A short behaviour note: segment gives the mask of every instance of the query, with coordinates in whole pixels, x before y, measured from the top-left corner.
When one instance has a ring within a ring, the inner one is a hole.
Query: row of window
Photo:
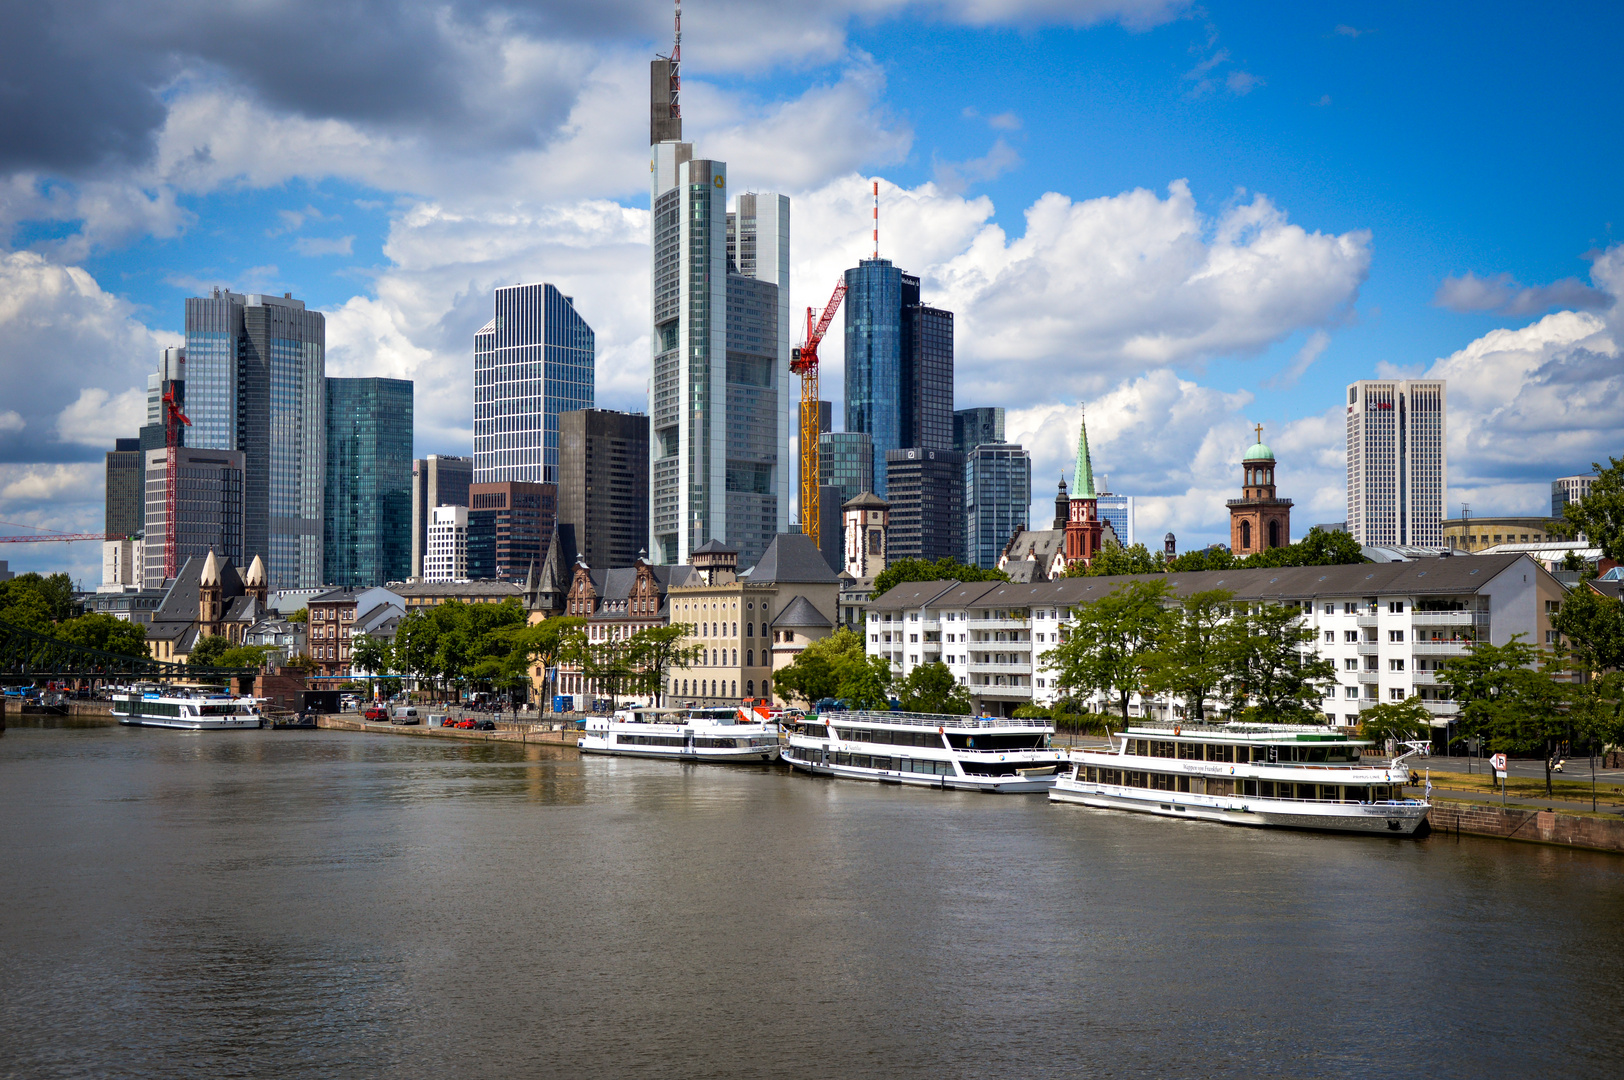
[[[1315,783],[1294,783],[1238,779],[1234,780],[1119,769],[1088,767],[1082,771],[1085,782],[1162,791],[1291,800],[1356,803],[1384,802],[1394,798],[1392,785],[1342,785]]]

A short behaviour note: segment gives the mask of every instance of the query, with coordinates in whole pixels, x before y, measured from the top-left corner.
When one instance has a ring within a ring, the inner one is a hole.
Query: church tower
[[[866,491],[843,503],[844,571],[856,580],[872,579],[883,571],[887,563],[887,543],[890,503],[871,492]]]
[[[1256,427],[1258,442],[1247,450],[1241,463],[1243,474],[1243,498],[1227,500],[1231,515],[1231,552],[1239,559],[1271,548],[1290,546],[1290,512],[1292,500],[1278,498],[1275,480],[1276,461],[1272,451],[1261,439],[1262,425]]]
[[[1100,549],[1103,525],[1098,513],[1097,500],[1086,430],[1086,415],[1080,421],[1077,457],[1065,528],[1065,559],[1068,566],[1078,562],[1090,563]]]

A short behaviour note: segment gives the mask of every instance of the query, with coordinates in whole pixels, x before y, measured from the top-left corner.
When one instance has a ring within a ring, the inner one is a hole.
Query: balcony
[[[1030,673],[1030,665],[1021,663],[979,663],[972,661],[968,666],[970,672],[974,674],[993,674],[1026,675]]]
[[[974,630],[1027,629],[1031,622],[1024,618],[991,618],[983,619],[971,618],[969,622],[970,628]]]
[[[1414,626],[1467,626],[1479,622],[1487,623],[1488,612],[1462,611],[1411,611],[1411,622]]]
[[[1373,641],[1362,641],[1357,644],[1357,653],[1361,656],[1375,656],[1379,654],[1380,643]]]
[[[1410,677],[1414,685],[1419,686],[1434,686],[1438,684],[1435,671],[1422,671],[1418,670],[1410,673]]]
[[[1430,714],[1440,717],[1453,717],[1459,714],[1459,704],[1453,701],[1422,700],[1421,704]]]
[[[1375,628],[1378,624],[1378,615],[1371,613],[1362,613],[1357,616],[1356,621],[1356,625],[1362,628]]]
[[[1359,683],[1365,685],[1379,685],[1381,675],[1381,671],[1376,671],[1362,670],[1357,673]]]
[[[1413,642],[1411,648],[1415,656],[1430,657],[1452,657],[1468,655],[1473,642],[1461,640],[1459,641],[1419,641]]]
[[[1028,686],[972,685],[966,688],[972,696],[984,698],[1015,699],[1030,699],[1032,695],[1032,688]]]

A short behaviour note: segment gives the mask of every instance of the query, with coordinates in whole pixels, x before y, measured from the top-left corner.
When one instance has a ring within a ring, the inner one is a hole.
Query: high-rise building
[[[887,549],[889,561],[912,558],[934,561],[943,558],[963,559],[965,552],[964,457],[950,450],[907,448],[886,452],[890,511]]]
[[[306,588],[322,585],[326,443],[325,318],[288,294],[279,297],[214,290],[210,296],[186,300],[185,407],[191,426],[185,443],[201,449],[242,451],[244,458],[244,500],[243,541],[248,557],[263,555],[269,589]]]
[[[573,526],[578,551],[593,568],[621,568],[633,566],[648,540],[649,500],[649,418],[645,415],[594,409],[561,413],[557,521]]]
[[[964,496],[966,511],[966,549],[963,558],[966,563],[988,569],[995,569],[1006,544],[1016,531],[1028,529],[1031,498],[1031,464],[1029,454],[1019,445],[989,442],[976,445],[964,459]]]
[[[1564,507],[1569,503],[1582,502],[1589,494],[1593,483],[1597,478],[1596,474],[1561,477],[1551,482],[1551,516],[1561,519],[1564,515]]]
[[[413,384],[410,380],[378,378],[328,378],[326,410],[328,427],[324,536],[325,583],[344,589],[366,588],[406,579],[411,571]]]
[[[1100,518],[1111,525],[1117,539],[1124,548],[1131,547],[1136,542],[1134,523],[1134,497],[1103,491],[1098,494],[1097,507]]]
[[[185,409],[185,374],[186,351],[184,346],[164,348],[157,370],[148,376],[146,420],[138,434],[139,449],[143,451],[166,446],[163,396],[172,391],[178,404]],[[182,425],[179,435],[180,445],[186,445],[186,427]]]
[[[468,574],[473,576],[476,562],[482,575],[478,580],[490,579],[520,583],[524,582],[532,564],[540,565],[556,521],[557,489],[554,483],[503,482],[470,484],[468,496],[467,536],[470,548]],[[477,536],[480,547],[477,553],[473,550]]]
[[[954,443],[953,398],[953,314],[921,303],[919,277],[903,273],[887,259],[873,257],[846,271],[845,328],[845,431],[868,433],[872,439],[877,494],[886,495],[885,461],[894,449],[952,450]]]
[[[145,479],[140,439],[117,438],[115,442],[115,449],[106,453],[106,472],[104,532],[113,537],[132,537],[140,534],[144,528],[145,506]]]
[[[175,475],[175,565],[177,569],[194,556],[202,560],[212,550],[218,558],[229,559],[234,564],[242,563],[245,540],[245,456],[241,451],[186,447],[178,448]],[[160,448],[144,452],[145,482],[144,549],[142,560],[145,588],[160,588],[165,578],[168,502],[168,449]]]
[[[594,406],[595,340],[593,331],[574,309],[573,300],[549,283],[500,287],[495,290],[493,318],[474,335],[474,483],[513,481],[532,483],[557,483],[559,413]]]
[[[873,445],[869,435],[862,432],[825,432],[820,437],[820,452],[819,459],[821,483],[834,487],[838,493],[837,508],[864,491],[873,492],[875,482]]]
[[[1441,524],[1447,499],[1446,426],[1446,384],[1442,381],[1396,381],[1360,380],[1347,387],[1346,448],[1348,529],[1360,545],[1396,544],[1430,548],[1443,547]]]
[[[435,507],[447,505],[467,506],[469,487],[472,481],[472,458],[443,455],[430,455],[412,462],[412,490],[410,576],[418,579],[423,577],[423,559],[427,549],[427,534]]]
[[[674,112],[673,62],[660,58],[651,67],[651,253],[653,278],[649,551],[655,563],[685,563],[690,553],[713,539],[736,545],[746,562],[760,555],[774,534],[788,529],[793,482],[789,358],[789,199],[766,192],[740,195],[734,214],[728,214],[726,163],[694,157],[692,144],[680,142],[680,118]]]
[[[968,455],[975,447],[985,443],[1004,443],[1006,410],[1002,407],[978,407],[953,411],[953,448],[956,452]]]
[[[448,505],[434,508],[428,528],[427,541],[423,562],[423,581],[428,582],[446,582],[468,580],[468,511],[467,507]]]

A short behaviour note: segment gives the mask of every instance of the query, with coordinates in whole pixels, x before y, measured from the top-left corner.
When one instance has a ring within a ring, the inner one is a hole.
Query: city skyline
[[[1411,105],[1465,77],[1465,60],[1428,50],[1449,13],[1375,6],[1357,28],[1302,11],[1268,25],[1239,5],[1126,4],[1106,10],[1015,4],[996,16],[900,9],[860,23],[845,9],[783,13],[799,37],[700,2],[687,8],[686,135],[748,185],[788,194],[797,214],[788,311],[823,303],[834,277],[869,253],[869,180],[880,178],[880,254],[920,275],[927,298],[956,314],[957,407],[1006,407],[1009,439],[1032,454],[1034,499],[1041,502],[1068,454],[1081,398],[1116,491],[1134,496],[1140,534],[1178,533],[1181,546],[1224,540],[1227,467],[1261,421],[1283,459],[1278,483],[1306,522],[1343,518],[1342,388],[1358,378],[1450,380],[1447,516],[1543,512],[1552,478],[1581,473],[1610,450],[1616,424],[1557,388],[1587,382],[1590,402],[1620,393],[1617,300],[1624,270],[1611,230],[1617,199],[1583,177],[1609,174],[1606,161],[1569,184],[1525,162],[1487,177],[1470,156],[1492,129],[1577,137],[1581,122],[1554,107],[1567,96],[1612,103],[1620,89],[1559,65],[1538,44],[1619,17],[1610,12],[1513,23],[1505,15],[1447,29],[1478,59],[1531,54],[1528,78],[1493,92],[1529,99],[1523,112],[1485,105],[1439,137]],[[99,526],[104,451],[142,422],[144,381],[163,347],[183,343],[176,299],[221,287],[274,296],[290,291],[327,316],[328,375],[411,378],[420,386],[416,455],[470,453],[467,340],[488,317],[494,288],[519,280],[556,280],[598,332],[598,406],[639,410],[647,376],[648,228],[642,184],[647,55],[669,48],[668,11],[653,5],[623,31],[582,40],[569,78],[532,70],[535,142],[476,116],[465,133],[446,121],[480,94],[485,75],[453,65],[441,112],[396,130],[316,84],[298,105],[270,72],[195,44],[175,48],[181,70],[216,73],[176,88],[142,118],[126,113],[59,143],[19,137],[1,165],[20,180],[4,205],[10,232],[0,269],[17,306],[0,320],[0,349],[18,393],[0,408],[0,515],[16,523],[76,532]],[[94,580],[95,550],[22,545],[7,554],[14,569],[60,567]],[[839,386],[844,325],[837,319],[824,352],[826,387]],[[951,93],[926,76],[946,59],[960,73]],[[115,78],[156,87],[134,67]]]

